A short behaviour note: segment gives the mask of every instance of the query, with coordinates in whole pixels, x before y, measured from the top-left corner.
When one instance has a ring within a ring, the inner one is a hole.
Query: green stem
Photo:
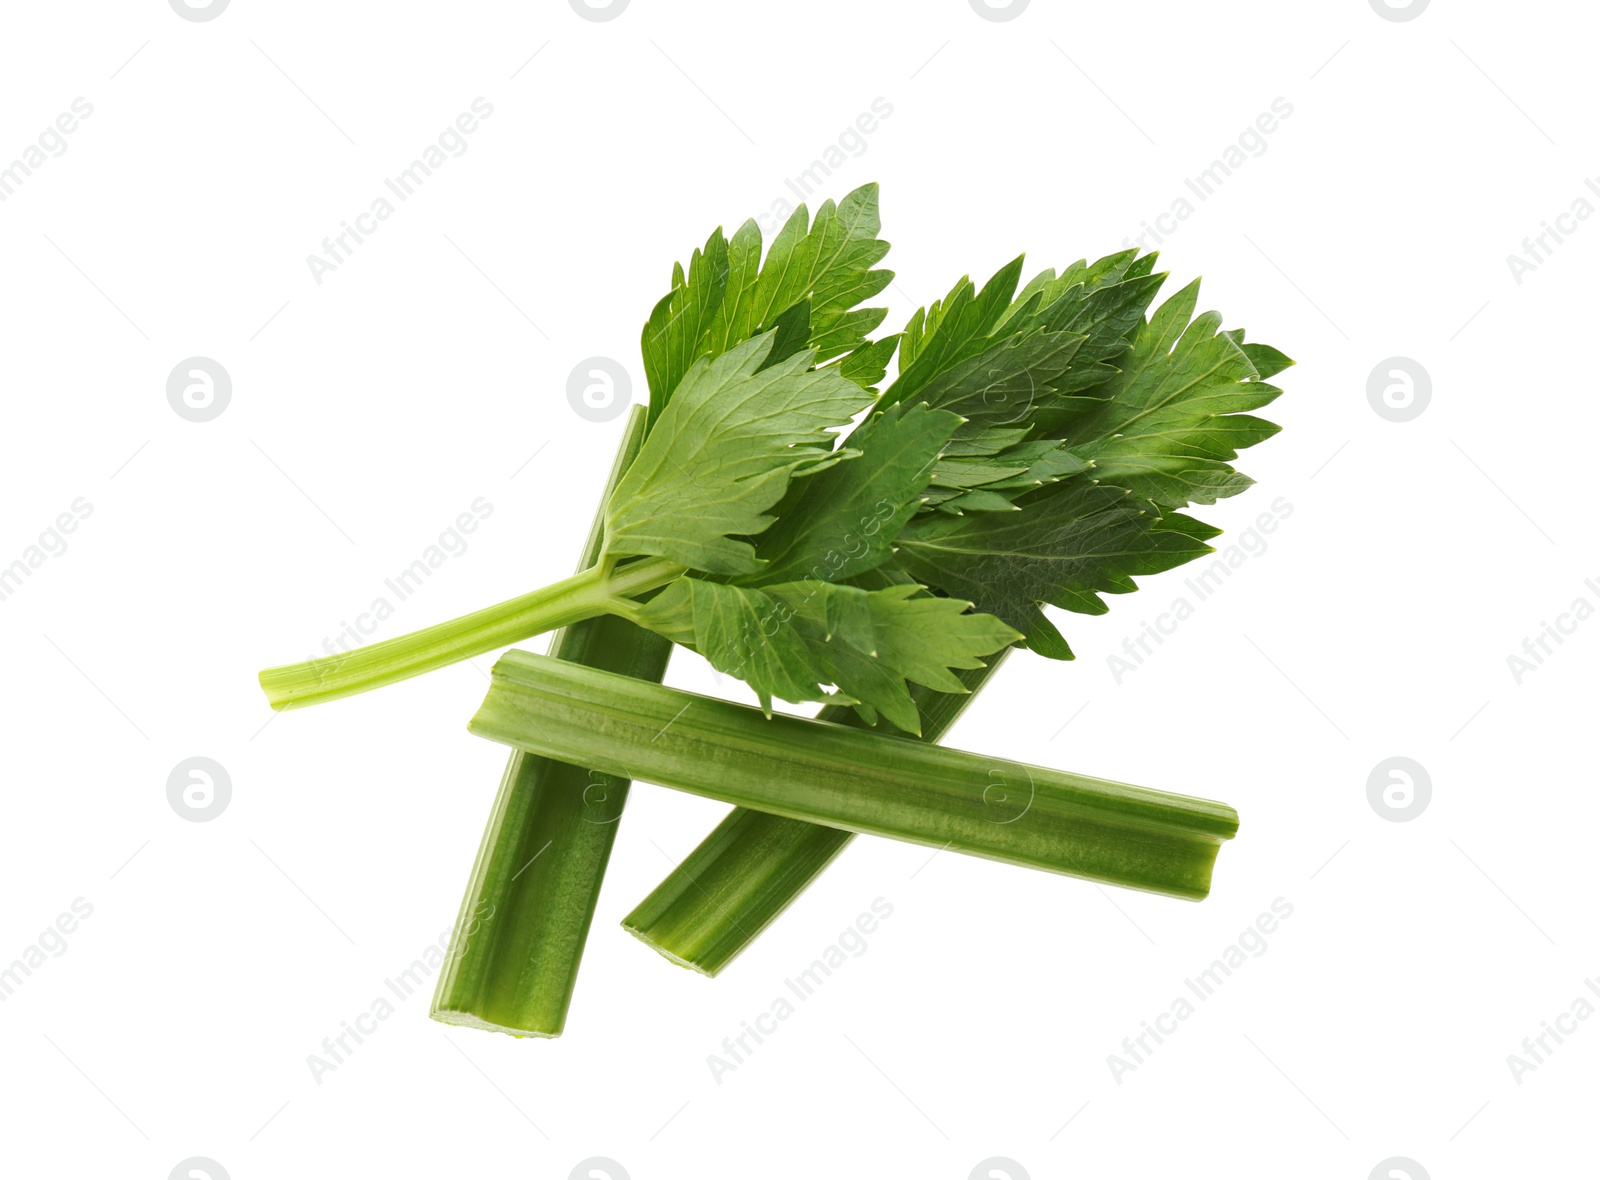
[[[258,677],[273,709],[284,710],[328,701],[380,687],[503,647],[554,629],[616,610],[620,601],[666,584],[685,572],[685,567],[654,556],[613,568],[601,565],[519,597],[419,631],[329,657],[263,670]]]
[[[629,780],[516,750],[512,753],[468,883],[447,960],[433,1000],[432,1017],[443,1022],[525,1035],[554,1037],[562,1032],[596,903],[630,785]],[[554,635],[550,650],[556,657],[654,681],[662,679],[672,644],[621,619],[607,616],[575,623]],[[628,422],[602,505],[644,439],[646,411],[639,406]],[[601,550],[603,516],[598,512],[579,569],[593,565]]]
[[[490,691],[470,726],[473,732],[525,750],[788,817],[1178,897],[1197,899],[1207,896],[1217,849],[1237,831],[1237,814],[1225,805],[933,746],[913,740],[782,715],[767,720],[759,710],[514,650],[497,662]]]
[[[854,838],[854,833],[737,806],[623,921],[624,928],[674,962],[714,977],[797,899]],[[924,742],[937,743],[1005,659],[1008,648],[989,660],[987,667],[956,673],[969,691],[964,695],[913,687]],[[868,729],[853,707],[830,706],[820,711],[818,719]]]

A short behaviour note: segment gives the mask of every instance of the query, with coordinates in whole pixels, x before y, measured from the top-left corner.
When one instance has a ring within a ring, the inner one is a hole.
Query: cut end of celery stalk
[[[713,978],[719,973],[721,965],[714,969],[710,969],[693,960],[675,953],[654,939],[648,932],[630,924],[627,919],[620,923],[625,931],[656,952],[672,964],[709,978]]]
[[[472,1013],[463,1011],[434,1009],[430,1011],[430,1018],[440,1023],[505,1034],[517,1038],[556,1039],[561,1033],[532,1029],[522,1029],[494,1023]]]
[[[854,838],[850,832],[736,807],[683,863],[621,922],[625,929],[670,960],[714,978],[747,947]]]

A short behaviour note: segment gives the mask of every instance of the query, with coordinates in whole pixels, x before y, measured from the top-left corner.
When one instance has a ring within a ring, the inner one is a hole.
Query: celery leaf
[[[920,721],[907,681],[945,692],[966,691],[951,670],[981,668],[982,658],[1018,640],[1018,633],[992,616],[970,612],[968,603],[928,595],[913,584],[873,590],[816,581],[790,582],[760,588],[736,587],[685,576],[638,609],[634,620],[676,642],[694,648],[718,670],[748,682],[770,714],[772,699],[855,704],[869,721],[880,713],[905,732],[920,732]]]
[[[834,433],[874,399],[832,368],[811,369],[814,356],[808,349],[763,369],[778,333],[769,332],[692,366],[611,497],[606,512],[606,551],[609,556],[657,555],[702,572],[727,575],[754,573],[762,567],[752,545],[736,538],[761,534],[775,519],[767,513],[783,498],[793,477],[811,474],[855,455],[851,450],[833,450]]]

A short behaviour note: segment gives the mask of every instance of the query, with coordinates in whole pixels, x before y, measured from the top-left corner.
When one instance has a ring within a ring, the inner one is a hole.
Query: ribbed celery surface
[[[1183,898],[1206,897],[1217,849],[1237,831],[1237,814],[1226,805],[960,751],[832,723],[778,715],[768,719],[759,710],[513,649],[496,663],[491,690],[469,726],[474,733],[533,752],[787,817]]]
[[[436,1020],[517,1034],[554,1037],[563,1030],[584,945],[630,783],[624,778],[519,751],[512,753],[468,885],[431,1012]],[[620,618],[604,616],[573,624],[555,635],[550,650],[559,657],[658,682],[664,674],[672,644]],[[643,441],[646,416],[642,406],[632,411],[601,506],[603,510],[611,488]],[[597,514],[579,569],[593,565],[601,546],[601,517]]]
[[[624,928],[674,962],[714,977],[774,921],[855,837],[853,832],[737,807],[623,921]],[[911,689],[921,723],[921,741],[938,742],[1005,659],[1004,650],[985,667],[957,672],[968,694],[943,693],[917,686]],[[862,728],[867,727],[853,707],[831,705],[818,713],[821,720]]]

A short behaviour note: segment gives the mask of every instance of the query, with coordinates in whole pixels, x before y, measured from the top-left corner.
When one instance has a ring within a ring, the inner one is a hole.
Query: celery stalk
[[[713,977],[731,962],[814,881],[854,837],[853,832],[737,807],[623,921],[624,928],[671,961]],[[968,694],[943,693],[917,686],[911,690],[921,721],[921,741],[936,743],[951,727],[985,682],[996,672],[1010,649],[1004,650],[982,668],[957,672]],[[853,707],[829,706],[818,714],[819,719],[849,726],[867,727]]]
[[[1226,805],[944,748],[913,740],[820,721],[777,715],[542,656],[512,650],[497,662],[485,702],[469,725],[474,733],[535,753],[785,816],[1191,900],[1207,896],[1217,849],[1237,831],[1237,814]]]
[[[430,1014],[439,1021],[525,1035],[555,1037],[563,1029],[589,927],[630,784],[626,779],[517,750],[511,755],[469,882]],[[561,658],[656,682],[663,676],[672,644],[618,617],[604,616],[574,623],[553,636],[551,652]],[[647,413],[641,406],[632,411],[601,506],[644,439]],[[580,564],[580,573],[596,562],[602,543],[602,517],[598,512]]]
[[[571,577],[529,593],[428,628],[338,654],[261,671],[258,679],[273,709],[281,711],[326,702],[381,687],[551,631],[603,615],[620,600],[661,587],[684,573],[684,567],[660,558],[645,558],[610,567],[592,564]]]

